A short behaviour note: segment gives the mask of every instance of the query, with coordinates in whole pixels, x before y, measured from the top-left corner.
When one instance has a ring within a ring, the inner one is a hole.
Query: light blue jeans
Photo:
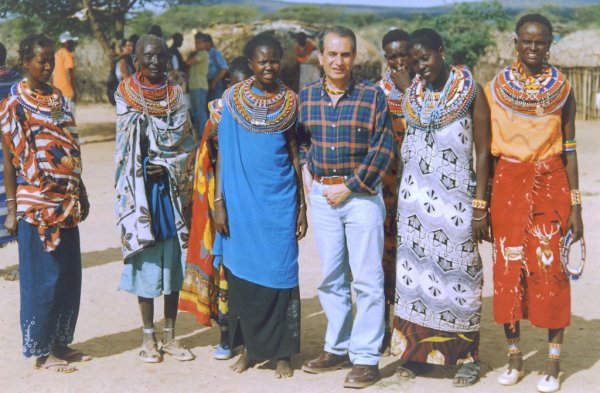
[[[207,89],[189,89],[190,103],[190,108],[192,116],[192,120],[199,140],[200,142],[208,117],[208,103],[207,99],[208,91]]]
[[[313,181],[310,198],[311,204],[311,224],[314,231],[324,279],[318,289],[320,301],[328,320],[325,342],[325,351],[339,355],[348,354],[353,364],[370,365],[377,365],[380,358],[379,350],[384,334],[384,310],[385,304],[383,287],[384,281],[382,263],[384,234],[383,227],[385,208],[380,187],[377,195],[359,194],[354,193],[340,206],[332,208],[327,202],[322,192],[330,186]],[[351,284],[356,294],[356,314],[353,322],[352,313]],[[353,282],[349,280],[352,271]]]

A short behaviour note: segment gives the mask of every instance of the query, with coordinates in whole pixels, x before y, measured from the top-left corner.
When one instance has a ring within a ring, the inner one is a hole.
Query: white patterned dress
[[[470,73],[452,68],[449,80],[440,97],[435,97],[419,79],[415,80],[404,101],[407,116],[408,128],[401,152],[404,167],[398,203],[398,242],[396,276],[395,326],[392,343],[392,352],[404,359],[439,364],[453,364],[476,360],[481,309],[482,268],[477,246],[472,240],[472,201],[475,190],[475,174],[473,168],[473,126],[470,110],[477,87]],[[458,333],[476,333],[469,337]]]

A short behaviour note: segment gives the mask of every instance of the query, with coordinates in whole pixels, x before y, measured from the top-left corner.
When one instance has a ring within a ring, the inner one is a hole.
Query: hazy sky
[[[477,0],[463,0],[459,1],[449,0],[282,0],[286,2],[302,3],[339,4],[366,5],[372,5],[374,2],[382,6],[416,7],[430,7],[451,4],[458,2],[471,1],[479,1]]]

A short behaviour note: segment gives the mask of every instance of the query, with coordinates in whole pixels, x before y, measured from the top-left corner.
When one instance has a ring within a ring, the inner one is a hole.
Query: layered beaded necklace
[[[475,97],[477,86],[469,70],[460,70],[450,65],[450,73],[447,81],[441,92],[434,92],[431,84],[427,84],[417,75],[406,93],[407,95],[403,101],[403,112],[408,123],[415,127],[429,131],[445,128],[458,119],[463,117],[470,107]]]
[[[28,81],[26,78],[11,87],[11,95],[15,96],[19,103],[28,110],[36,114],[50,119],[54,125],[59,125],[63,120],[65,113],[62,106],[62,99],[60,91],[57,89],[48,85],[52,90],[52,94],[45,94],[32,90],[29,86]]]
[[[128,105],[141,112],[147,111],[149,115],[159,117],[168,116],[172,112],[177,110],[183,103],[183,94],[180,87],[173,84],[166,79],[163,83],[153,87],[145,86],[139,81],[138,72],[131,77],[125,80],[119,85],[119,89],[124,99]]]
[[[555,67],[548,64],[544,65],[540,73],[534,76],[527,76],[523,71],[521,61],[517,60],[505,69],[493,79],[491,88],[495,100],[506,110],[528,117],[537,117],[552,113],[564,106],[570,91],[570,85],[561,72]]]
[[[388,106],[390,112],[393,117],[403,117],[402,102],[404,95],[402,91],[397,88],[395,84],[391,78],[391,69],[387,68],[382,79],[380,81],[378,85],[384,92],[387,98]]]
[[[227,90],[223,96],[223,101],[227,106],[235,120],[245,129],[252,132],[261,133],[281,133],[292,127],[296,120],[298,103],[296,94],[285,86],[280,80],[277,81],[278,87],[277,92],[263,96],[252,91],[252,86],[255,80],[254,76],[235,85]]]

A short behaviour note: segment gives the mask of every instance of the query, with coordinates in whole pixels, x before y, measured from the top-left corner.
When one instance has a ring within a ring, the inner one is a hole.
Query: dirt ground
[[[218,339],[218,331],[198,325],[190,314],[180,313],[177,333],[183,344],[190,348],[197,357],[193,362],[179,363],[167,357],[162,364],[144,364],[137,360],[137,349],[141,342],[141,323],[135,297],[116,290],[123,264],[113,217],[113,133],[114,109],[107,107],[78,107],[77,117],[85,143],[83,147],[84,175],[92,206],[89,218],[80,226],[83,261],[83,288],[81,309],[74,346],[94,356],[94,361],[79,364],[77,373],[64,375],[34,370],[33,361],[22,356],[19,323],[19,283],[0,279],[0,334],[6,345],[0,353],[0,392],[181,392],[185,391],[250,393],[291,392],[341,392],[347,369],[322,375],[309,375],[299,370],[303,361],[319,354],[322,350],[326,320],[316,296],[321,275],[312,232],[300,243],[300,285],[302,301],[302,352],[292,360],[296,375],[286,380],[275,380],[272,364],[259,365],[240,375],[230,371],[228,367],[235,360],[221,361],[212,359],[211,352]],[[600,271],[597,263],[598,251],[595,241],[599,236],[600,206],[600,173],[592,168],[600,168],[600,150],[599,122],[578,122],[580,187],[583,192],[588,261],[583,277],[572,285],[572,325],[567,331],[562,353],[562,392],[600,392],[600,308],[596,302],[600,292],[597,282]],[[475,387],[460,389],[452,387],[453,369],[441,369],[412,381],[400,381],[394,374],[398,362],[392,357],[382,358],[380,365],[384,379],[364,392],[456,392],[460,391],[501,392],[533,392],[544,366],[547,352],[546,332],[523,324],[522,345],[525,355],[526,376],[520,384],[510,388],[498,385],[495,380],[506,364],[506,347],[501,326],[494,324],[491,315],[492,278],[491,271],[491,248],[486,244],[481,249],[486,274],[481,341],[482,380]],[[16,244],[0,250],[0,275],[16,270],[18,263]],[[162,324],[162,312],[156,312],[158,332]],[[162,302],[158,301],[156,310],[162,310]]]

